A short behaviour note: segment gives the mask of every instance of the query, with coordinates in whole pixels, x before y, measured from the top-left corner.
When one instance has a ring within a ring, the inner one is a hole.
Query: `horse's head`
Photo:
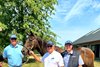
[[[42,56],[47,52],[46,47],[47,49],[46,45],[47,47],[47,42],[38,37],[34,36],[36,35],[32,35],[28,37],[22,50],[23,55],[29,55],[29,51],[32,50],[36,49],[41,55]],[[55,50],[61,53],[62,52],[64,51],[60,48],[56,46],[55,45]]]
[[[29,55],[29,51],[32,50],[34,50],[37,46],[38,43],[36,37],[32,35],[28,37],[26,41],[24,46],[23,47],[22,51],[23,55]]]

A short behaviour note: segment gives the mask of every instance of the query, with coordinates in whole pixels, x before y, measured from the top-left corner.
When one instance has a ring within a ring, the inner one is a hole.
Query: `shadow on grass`
[[[27,63],[33,63],[37,61],[34,59],[29,59]]]
[[[24,63],[35,63],[37,61],[34,59],[30,58],[26,61],[25,59],[23,62]]]

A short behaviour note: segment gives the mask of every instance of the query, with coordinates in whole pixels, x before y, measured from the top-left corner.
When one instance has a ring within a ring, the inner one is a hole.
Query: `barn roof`
[[[85,35],[73,42],[74,45],[85,43],[90,42],[96,41],[100,40],[100,28],[97,29],[92,31],[91,31]]]

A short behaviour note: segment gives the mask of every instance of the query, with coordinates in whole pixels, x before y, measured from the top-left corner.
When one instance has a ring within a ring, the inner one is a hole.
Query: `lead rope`
[[[25,56],[25,54],[23,60],[24,58],[24,63],[23,61],[22,66],[28,62],[29,60],[28,56]],[[28,47],[22,46],[28,50],[28,54],[30,50],[31,49],[26,48]]]

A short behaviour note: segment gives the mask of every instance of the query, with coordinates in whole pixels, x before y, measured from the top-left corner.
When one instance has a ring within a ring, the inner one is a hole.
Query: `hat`
[[[13,35],[10,36],[10,38],[17,38],[17,36],[13,34]]]
[[[69,40],[65,42],[65,45],[69,45],[67,44],[73,45],[72,41]]]
[[[53,45],[55,44],[51,41],[49,41],[48,40],[47,45]]]

